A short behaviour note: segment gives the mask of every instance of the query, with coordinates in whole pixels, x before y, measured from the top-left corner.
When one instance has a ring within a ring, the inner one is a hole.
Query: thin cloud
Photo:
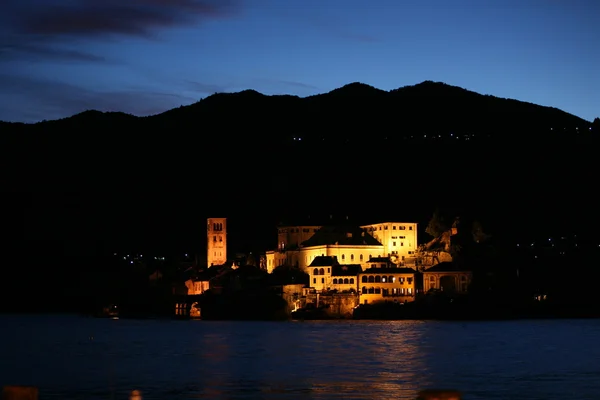
[[[252,88],[260,92],[264,90],[264,93],[294,95],[310,95],[321,90],[320,88],[312,85],[297,81],[273,78],[256,78],[252,80]]]
[[[55,119],[67,117],[89,109],[94,109],[100,111],[110,111],[123,112],[139,116],[153,115],[184,104],[190,104],[197,99],[173,93],[129,89],[118,91],[109,91],[103,92],[91,90],[67,83],[35,78],[21,75],[5,74],[0,74],[0,120],[20,122],[37,122],[43,119]],[[27,100],[28,107],[23,108],[22,104],[21,99]]]
[[[295,81],[283,80],[276,80],[275,83],[279,83],[283,85],[298,88],[313,90],[319,90],[319,88],[315,86],[308,84],[300,82]]]
[[[30,43],[14,44],[0,45],[0,62],[5,61],[24,60],[33,61],[48,60],[52,61],[85,62],[91,62],[96,63],[109,61],[105,57],[77,50],[68,49],[50,45],[45,46],[38,44]]]
[[[292,7],[283,9],[279,11],[284,18],[302,22],[307,27],[320,31],[324,38],[329,37],[351,42],[364,43],[369,43],[380,42],[383,38],[374,36],[364,32],[366,25],[362,25],[348,24],[339,14],[337,9],[332,12],[331,8],[327,6],[323,6],[322,2],[318,0],[304,0],[298,10]]]
[[[2,6],[12,12],[12,27],[17,33],[29,35],[76,36],[101,36],[114,34],[121,35],[149,36],[159,29],[199,23],[204,20],[218,18],[230,15],[235,9],[232,1],[214,0],[71,0],[63,0],[61,4],[51,4],[45,0],[8,0],[8,5]]]
[[[107,40],[125,36],[154,37],[162,30],[182,26],[188,26],[202,23],[203,21],[230,16],[237,10],[237,0],[59,0],[55,1],[41,0],[4,0],[0,17],[0,61],[23,59],[37,60],[42,59],[90,62],[107,62],[104,57],[70,49],[69,45],[80,43],[86,39]]]

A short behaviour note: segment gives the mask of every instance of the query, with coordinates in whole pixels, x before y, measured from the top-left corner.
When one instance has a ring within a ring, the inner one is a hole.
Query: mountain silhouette
[[[555,108],[542,106],[515,100],[483,95],[443,83],[427,81],[387,92],[365,84],[355,82],[329,92],[303,98],[286,95],[265,95],[253,90],[247,90],[235,93],[217,93],[188,106],[183,106],[149,117],[137,117],[121,113],[88,111],[63,119],[32,124],[0,124],[2,132],[52,132],[60,135],[77,131],[98,132],[120,128],[133,131],[160,130],[173,134],[189,133],[200,134],[208,128],[254,130],[253,138],[286,139],[302,133],[308,137],[337,137],[341,130],[362,128],[380,131],[368,135],[403,137],[413,135],[417,132],[425,134],[443,134],[448,132],[510,136],[527,131],[530,136],[534,134],[546,134],[554,130],[590,129],[590,122]]]
[[[265,95],[253,90],[214,94],[193,104],[179,107],[153,116],[139,117],[116,112],[87,111],[67,118],[33,124],[0,123],[0,172],[4,191],[112,193],[109,198],[135,198],[127,204],[154,204],[147,215],[157,215],[165,209],[208,207],[218,214],[235,210],[246,215],[267,212],[276,215],[310,209],[330,213],[343,209],[362,213],[370,219],[382,219],[428,215],[438,204],[456,209],[483,210],[509,230],[527,219],[529,230],[542,225],[563,226],[589,220],[586,210],[594,204],[593,185],[586,184],[585,178],[596,171],[596,132],[588,121],[555,108],[481,94],[439,82],[427,81],[387,92],[355,81],[330,92],[302,98],[289,95]],[[158,198],[170,200],[166,203],[154,203]],[[108,206],[100,199],[98,209]]]

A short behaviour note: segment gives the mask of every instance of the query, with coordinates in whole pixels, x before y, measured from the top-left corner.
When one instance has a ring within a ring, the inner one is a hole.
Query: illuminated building
[[[381,243],[384,247],[383,255],[390,257],[393,264],[406,264],[409,260],[414,262],[415,254],[418,248],[417,231],[417,223],[386,222],[372,225],[361,226],[365,230]]]
[[[472,272],[463,269],[458,265],[451,262],[442,262],[423,271],[423,287],[425,291],[436,290],[459,293],[466,293],[472,278]]]
[[[209,218],[207,222],[207,266],[222,265],[226,263],[227,259],[227,223],[226,218]]]
[[[392,268],[372,267],[363,271],[358,275],[360,299],[360,304],[365,304],[383,301],[406,302],[414,301],[416,293],[415,270],[411,268],[393,266]]]
[[[336,290],[341,292],[346,291],[352,291],[356,292],[357,286],[356,284],[358,273],[363,270],[360,264],[343,265],[339,264],[336,256],[317,256],[312,262],[308,268],[308,272],[310,277],[310,287],[318,291]]]
[[[298,267],[308,273],[308,267],[318,256],[336,257],[338,262],[342,265],[360,264],[363,269],[367,267],[370,259],[376,257],[389,257],[396,266],[414,265],[417,247],[417,223],[390,222],[371,225],[359,226],[344,225],[328,226],[307,225],[285,226],[279,227],[277,249],[266,252],[266,261],[267,271],[271,272],[278,266],[285,265]]]

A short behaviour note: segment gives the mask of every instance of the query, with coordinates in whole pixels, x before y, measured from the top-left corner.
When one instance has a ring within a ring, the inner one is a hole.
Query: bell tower
[[[223,265],[227,260],[227,245],[226,222],[226,218],[209,218],[207,221],[207,263],[208,267],[215,265]]]

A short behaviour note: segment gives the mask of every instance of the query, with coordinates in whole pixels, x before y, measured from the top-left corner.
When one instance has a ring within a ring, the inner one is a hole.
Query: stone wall
[[[311,303],[317,307],[325,307],[324,310],[327,315],[332,318],[352,318],[354,308],[359,304],[359,298],[357,294],[353,293],[340,293],[326,294],[308,293],[304,299],[304,306]]]
[[[290,313],[301,306],[301,301],[304,284],[290,284],[281,286],[280,293],[282,297],[287,303],[287,307],[286,311],[288,316],[292,314]]]

